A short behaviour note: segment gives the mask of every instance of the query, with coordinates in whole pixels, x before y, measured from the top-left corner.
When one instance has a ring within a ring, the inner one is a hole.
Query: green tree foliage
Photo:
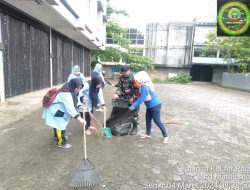
[[[99,58],[103,61],[112,61],[117,62],[122,58],[126,63],[130,65],[131,69],[135,71],[142,70],[148,68],[153,68],[152,63],[151,65],[152,60],[148,57],[140,55],[135,54],[140,49],[133,47],[130,46],[130,41],[127,37],[128,30],[124,28],[121,27],[112,17],[113,14],[117,14],[125,16],[129,16],[128,15],[124,10],[116,10],[110,6],[110,4],[108,0],[107,7],[107,19],[108,21],[106,27],[106,33],[109,38],[112,38],[117,45],[112,47],[108,47],[103,51],[91,51],[92,56],[96,58],[96,59]]]
[[[233,36],[229,37],[218,37],[215,29],[208,34],[206,44],[204,51],[205,55],[208,52],[219,50],[220,52],[221,57],[227,62],[228,68],[227,66],[228,72],[234,72],[249,73],[250,71],[250,38],[248,37],[237,37]]]

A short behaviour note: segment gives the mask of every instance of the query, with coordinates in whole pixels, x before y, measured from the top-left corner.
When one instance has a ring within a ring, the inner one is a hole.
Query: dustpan
[[[103,119],[104,117],[103,122],[103,128],[101,128],[99,129],[103,135],[104,138],[109,139],[112,137],[111,129],[106,127],[106,111],[104,111],[103,114]]]

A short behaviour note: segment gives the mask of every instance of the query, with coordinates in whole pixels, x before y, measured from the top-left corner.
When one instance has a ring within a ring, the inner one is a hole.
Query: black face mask
[[[83,82],[81,78],[76,78],[72,79],[67,83],[63,86],[63,88],[67,88],[71,91],[69,92],[74,92],[76,88],[78,88],[79,86],[80,90],[83,86]]]
[[[79,85],[75,88],[82,89],[84,85],[82,84]]]

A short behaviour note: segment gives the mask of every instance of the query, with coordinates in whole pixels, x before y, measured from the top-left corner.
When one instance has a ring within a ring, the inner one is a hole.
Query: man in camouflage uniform
[[[121,71],[121,75],[119,78],[118,84],[114,86],[117,87],[116,92],[114,96],[115,100],[117,98],[121,98],[128,99],[130,103],[131,104],[137,100],[139,92],[139,88],[136,88],[134,85],[134,76],[133,76],[129,67],[130,66],[124,65],[126,66],[122,66]],[[134,113],[134,117],[132,123],[133,123],[133,127],[130,133],[130,135],[135,135],[137,132],[137,127],[139,123],[138,117],[139,109],[140,108],[138,108],[133,111]]]

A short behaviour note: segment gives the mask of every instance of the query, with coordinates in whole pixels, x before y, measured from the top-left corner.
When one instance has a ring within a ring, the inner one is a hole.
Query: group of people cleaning
[[[57,141],[57,147],[69,148],[72,146],[68,143],[68,139],[66,135],[66,128],[71,117],[77,119],[80,123],[86,127],[86,134],[91,135],[91,128],[95,128],[91,124],[91,119],[89,113],[89,111],[93,113],[94,109],[97,111],[107,111],[102,90],[105,86],[104,73],[101,63],[97,63],[91,75],[91,79],[89,81],[85,81],[84,75],[80,71],[80,67],[77,65],[74,66],[71,73],[68,78],[68,82],[64,84],[51,105],[47,108],[45,108],[42,116],[45,121],[45,124],[53,128],[55,138]],[[133,75],[128,65],[121,66],[120,76],[117,85],[111,85],[117,88],[113,99],[120,98],[128,99],[130,103],[129,111],[133,112],[134,116],[132,123],[132,127],[130,135],[135,135],[139,124],[138,120],[139,106],[144,102],[147,108],[146,111],[146,134],[141,135],[141,139],[146,139],[151,138],[152,119],[162,132],[163,138],[162,144],[166,144],[168,141],[168,132],[161,120],[160,114],[161,110],[161,101],[155,92],[154,86],[147,72],[141,71]]]

